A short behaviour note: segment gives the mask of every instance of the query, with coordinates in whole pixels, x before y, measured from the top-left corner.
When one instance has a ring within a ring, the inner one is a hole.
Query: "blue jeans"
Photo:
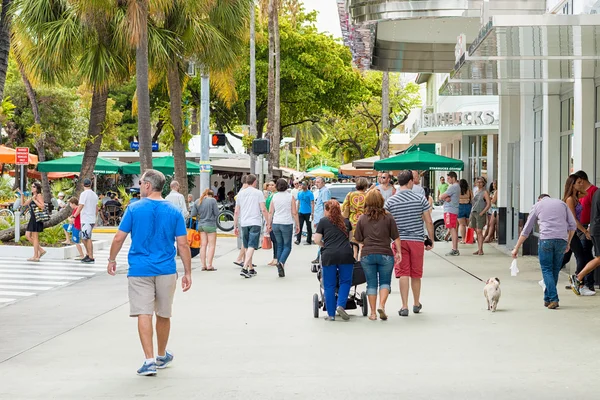
[[[282,264],[286,265],[285,264],[291,252],[292,244],[293,224],[273,224],[272,229],[276,240],[278,261]]]
[[[378,289],[380,290],[387,289],[389,292],[391,289],[391,284],[392,274],[394,267],[394,257],[392,256],[380,254],[370,254],[361,258],[361,264],[363,268],[367,282],[367,295],[377,295]]]
[[[567,241],[560,239],[545,239],[539,241],[538,248],[539,261],[540,263],[543,279],[546,286],[544,293],[544,302],[558,302],[559,300],[557,290],[557,286],[559,274],[561,268],[564,255],[567,245]]]
[[[322,270],[323,274],[322,278],[323,282],[325,301],[327,313],[331,317],[335,317],[336,311],[336,289],[338,282],[338,271],[339,273],[339,285],[337,301],[337,305],[345,309],[348,298],[352,281],[354,264],[341,264],[337,265],[323,266]]]

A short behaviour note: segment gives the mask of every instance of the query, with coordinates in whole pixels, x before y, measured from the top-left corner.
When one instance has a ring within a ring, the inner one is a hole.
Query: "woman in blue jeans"
[[[364,270],[367,282],[367,294],[371,313],[368,319],[377,320],[377,312],[382,320],[389,319],[384,309],[391,287],[391,279],[394,266],[394,254],[390,246],[390,242],[395,242],[397,263],[401,262],[401,243],[397,226],[395,220],[384,208],[384,199],[379,190],[370,190],[367,194],[365,201],[365,213],[359,218],[354,235],[355,240],[363,246],[361,252],[361,263]],[[376,301],[379,288],[379,306],[376,310]]]
[[[279,277],[285,277],[285,264],[291,252],[294,221],[296,228],[296,233],[299,233],[299,222],[297,209],[295,200],[291,194],[287,192],[288,186],[286,179],[279,178],[276,183],[277,193],[274,194],[270,202],[269,213],[270,226],[275,236],[277,248],[277,267]]]
[[[335,200],[330,200],[324,203],[324,217],[317,223],[316,232],[313,237],[314,243],[320,246],[321,252],[322,277],[326,308],[328,315],[325,320],[334,321],[337,312],[343,320],[349,320],[349,316],[345,309],[351,285],[355,260],[352,247],[349,240],[349,233],[351,229],[350,221],[343,219],[340,204]],[[338,294],[336,303],[336,288],[339,282]]]

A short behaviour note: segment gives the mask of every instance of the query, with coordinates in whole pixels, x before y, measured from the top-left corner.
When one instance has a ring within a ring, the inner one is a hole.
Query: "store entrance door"
[[[509,191],[508,195],[506,233],[506,243],[507,247],[511,248],[515,246],[520,233],[519,224],[520,202],[520,142],[508,143],[508,189]]]

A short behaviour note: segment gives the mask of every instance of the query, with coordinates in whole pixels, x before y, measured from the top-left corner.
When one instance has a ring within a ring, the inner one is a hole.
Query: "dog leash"
[[[439,257],[462,271],[478,280],[485,283],[485,281],[480,278],[472,273],[461,267],[453,262],[442,256],[438,253],[434,251],[432,251],[432,253]]]

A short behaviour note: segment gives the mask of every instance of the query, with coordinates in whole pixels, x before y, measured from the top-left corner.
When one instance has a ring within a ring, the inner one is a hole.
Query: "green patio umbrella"
[[[174,175],[174,156],[167,156],[153,159],[153,168],[161,172],[166,175]],[[140,174],[140,162],[128,164],[123,167],[123,174]],[[187,170],[187,175],[200,175],[200,164],[196,163],[186,160]]]
[[[435,154],[419,149],[390,158],[374,162],[374,169],[380,171],[395,171],[408,169],[421,170],[440,170],[442,171],[457,170],[463,171],[464,167],[464,162],[460,160],[455,159]]]
[[[331,172],[336,175],[340,174],[339,173],[339,170],[336,168],[329,166],[325,165],[321,165],[321,166],[314,167],[307,170],[306,172],[310,172],[309,173],[314,170],[324,170],[330,172]]]
[[[38,163],[37,170],[41,172],[67,172],[78,173],[80,172],[83,159],[83,155],[77,155]],[[128,164],[119,161],[97,157],[96,164],[93,173],[103,175],[120,173],[123,166]]]

